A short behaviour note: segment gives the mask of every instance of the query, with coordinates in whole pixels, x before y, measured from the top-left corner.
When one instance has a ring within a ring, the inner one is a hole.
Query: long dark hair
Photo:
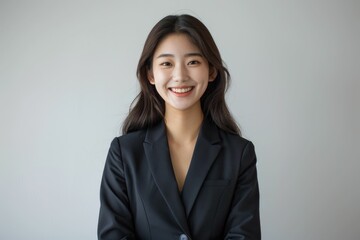
[[[141,88],[140,92],[131,104],[129,113],[124,122],[122,130],[123,134],[149,127],[154,125],[163,119],[165,112],[165,105],[164,101],[158,93],[153,85],[151,85],[148,79],[148,71],[151,70],[153,55],[159,42],[168,35],[174,33],[183,33],[188,35],[192,41],[200,50],[209,63],[209,69],[216,69],[217,75],[214,81],[210,82],[204,94],[201,98],[201,105],[205,118],[211,118],[214,123],[221,129],[228,132],[236,134],[241,134],[240,130],[229,111],[225,101],[225,93],[229,85],[230,75],[223,63],[218,49],[209,31],[203,23],[196,18],[192,16],[184,14],[185,15],[169,15],[159,21],[150,32],[145,42],[141,56],[138,63],[137,71],[137,75]]]

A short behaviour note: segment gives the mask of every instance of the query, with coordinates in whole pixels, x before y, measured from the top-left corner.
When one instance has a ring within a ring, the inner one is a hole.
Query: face
[[[169,110],[169,108],[180,110],[188,110],[194,108],[201,110],[200,98],[204,94],[209,82],[214,80],[216,76],[216,71],[210,71],[208,63],[197,46],[192,43],[186,34],[170,34],[159,43],[155,51],[152,61],[152,68],[148,73],[148,78],[151,84],[155,85],[156,90],[165,102],[165,111]]]

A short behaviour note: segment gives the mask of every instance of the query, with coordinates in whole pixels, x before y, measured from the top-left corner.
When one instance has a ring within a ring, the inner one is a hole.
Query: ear
[[[152,70],[150,69],[148,70],[147,71],[147,77],[150,83],[150,84],[155,85],[155,82]]]
[[[211,68],[210,66],[209,73],[209,82],[212,82],[216,79],[217,75],[217,70],[212,66]]]

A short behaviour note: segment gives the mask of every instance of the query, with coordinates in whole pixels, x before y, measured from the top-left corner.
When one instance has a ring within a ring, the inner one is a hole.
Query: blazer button
[[[188,238],[185,234],[181,234],[179,238],[179,240],[188,240]]]

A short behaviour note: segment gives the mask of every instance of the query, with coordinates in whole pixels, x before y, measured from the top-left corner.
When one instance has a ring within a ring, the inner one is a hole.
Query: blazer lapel
[[[170,157],[164,122],[160,121],[162,122],[152,128],[149,128],[143,144],[146,156],[150,170],[157,186],[172,214],[178,223],[184,233],[191,235],[187,223],[187,219],[185,213],[183,204],[181,200]]]
[[[203,125],[199,134],[197,142],[194,151],[192,159],[184,185],[182,195],[183,203],[186,211],[186,215],[189,216],[190,213],[198,194],[206,177],[209,170],[217,156],[221,148],[219,135],[218,130],[215,124],[206,119],[204,119]]]

